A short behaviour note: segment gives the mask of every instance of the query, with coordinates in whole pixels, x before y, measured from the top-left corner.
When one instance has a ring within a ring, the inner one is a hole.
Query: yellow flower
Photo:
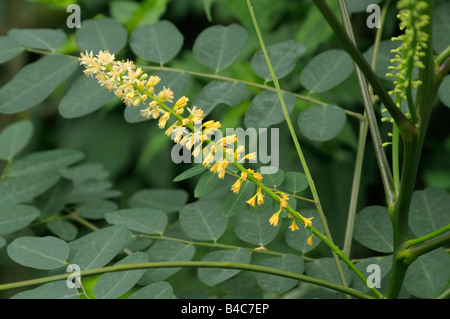
[[[247,178],[247,173],[245,172],[241,172],[241,177],[243,181],[244,179],[244,182]]]
[[[308,245],[311,246],[313,243],[313,236],[315,235],[311,235],[307,240]]]
[[[308,226],[311,226],[312,224],[311,219],[312,221],[313,217],[309,218],[306,218],[302,217],[302,218],[305,228]]]
[[[298,230],[299,228],[296,223],[295,220],[293,220],[291,226],[289,228],[293,231]]]
[[[178,99],[176,103],[175,102],[174,110],[176,110],[180,108],[184,108],[187,104],[187,102],[190,100],[186,97],[184,96],[179,99]]]
[[[232,185],[231,189],[233,192],[237,194],[239,191],[242,184],[242,180],[240,179],[239,179]]]
[[[222,161],[221,162],[217,162],[211,167],[211,171],[214,173],[218,173],[218,177],[222,179],[223,179],[225,174],[225,170],[229,163],[228,163],[226,159],[222,159]]]
[[[246,201],[246,203],[253,207],[255,207],[255,203],[257,195],[255,193],[255,195],[250,198],[250,199]]]
[[[261,191],[261,187],[259,187],[257,193],[256,192],[257,198],[257,203],[258,205],[262,205],[264,202],[264,196]]]
[[[280,205],[281,208],[286,208],[288,206],[288,202],[287,202],[289,198],[290,197],[286,194],[282,192],[281,194]]]
[[[282,210],[281,208],[280,210],[279,210],[274,214],[272,216],[269,220],[269,223],[274,226],[278,226],[279,216]]]
[[[263,177],[262,176],[261,174],[257,172],[258,173],[254,173],[253,176],[256,180],[261,181]]]
[[[160,117],[158,124],[159,128],[163,129],[165,126],[167,121],[170,117],[170,113],[166,112],[165,114],[164,112],[164,115]]]

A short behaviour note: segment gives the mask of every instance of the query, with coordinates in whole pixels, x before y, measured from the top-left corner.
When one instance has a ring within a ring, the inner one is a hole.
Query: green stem
[[[368,128],[367,121],[360,121],[358,145],[355,164],[350,201],[347,223],[343,247],[343,251],[346,256],[350,256],[351,251],[351,247],[353,236],[353,231],[356,212],[361,176],[362,172],[363,162],[365,147],[367,136]]]
[[[411,134],[411,131],[414,131],[415,127],[398,108],[368,63],[356,46],[348,36],[345,29],[343,28],[333,12],[324,0],[312,0],[319,9],[338,37],[341,41],[344,47],[357,64],[368,81],[372,86],[374,91],[379,97],[390,113],[397,124],[402,135],[407,134]]]
[[[216,80],[231,82],[241,82],[246,85],[249,86],[265,90],[276,91],[276,88],[273,87],[266,84],[261,84],[249,81],[246,81],[234,78],[221,75],[200,72],[170,67],[153,66],[141,65],[137,65],[138,68],[156,71],[165,71],[182,73],[186,73],[194,76]],[[313,98],[309,96],[293,93],[296,98],[306,101],[319,105],[327,105],[327,103]]]
[[[354,67],[363,100],[364,107],[372,139],[374,145],[375,153],[385,192],[386,200],[387,203],[392,203],[395,198],[395,194],[392,174],[391,172],[389,163],[387,159],[379,129],[378,120],[374,111],[372,100],[373,100],[372,95],[369,90],[365,75],[358,64],[353,60]],[[349,40],[350,44],[354,46],[356,42],[350,20],[346,4],[341,0],[339,1],[341,15],[345,28],[346,36]],[[372,69],[369,65],[370,73]],[[335,18],[334,14],[331,15]]]
[[[413,246],[417,245],[434,238],[441,235],[446,232],[449,231],[450,231],[450,224],[447,225],[439,229],[428,234],[414,239],[408,240],[405,244],[405,248],[409,248]]]
[[[411,264],[419,257],[431,251],[441,247],[450,243],[450,234],[446,234],[446,235],[439,237],[433,239],[427,242],[409,248],[403,251],[399,255],[404,258],[403,263],[409,266]]]
[[[320,217],[326,235],[332,244],[333,243],[332,236],[328,226],[326,220],[315,185],[302,151],[293,126],[289,116],[278,80],[273,69],[272,64],[270,59],[254,13],[252,5],[250,0],[247,0],[247,3],[255,30],[256,32],[271,75],[282,107],[283,113],[300,160],[302,166],[308,181],[309,186],[313,197],[316,203],[316,207]],[[337,255],[333,252],[333,256],[342,284],[347,285],[343,270],[341,264]]]
[[[435,59],[435,61],[437,65],[441,65],[449,56],[450,58],[450,45],[439,54]]]
[[[182,267],[220,268],[233,269],[258,272],[289,278],[322,286],[351,295],[358,298],[365,299],[374,299],[371,296],[351,288],[321,279],[295,273],[258,265],[247,264],[228,262],[185,261],[177,262],[155,262],[135,264],[128,264],[111,266],[95,269],[81,271],[79,276],[84,277],[113,272],[131,270],[157,268]],[[69,273],[24,281],[0,285],[0,291],[43,284],[60,280],[65,280],[72,274]]]

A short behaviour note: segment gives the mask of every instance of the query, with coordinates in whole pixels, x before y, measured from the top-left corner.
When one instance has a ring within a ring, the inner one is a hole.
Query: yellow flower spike
[[[278,210],[275,214],[273,214],[269,220],[269,223],[274,226],[278,226],[279,218],[280,212],[281,214],[282,209]]]
[[[307,243],[310,247],[313,243],[313,236],[315,235],[311,235],[307,240]]]
[[[309,218],[306,218],[301,216],[302,219],[304,224],[305,228],[312,225],[311,219],[312,221],[313,217]]]
[[[298,230],[299,228],[296,223],[295,220],[293,220],[291,226],[288,227],[293,231]]]

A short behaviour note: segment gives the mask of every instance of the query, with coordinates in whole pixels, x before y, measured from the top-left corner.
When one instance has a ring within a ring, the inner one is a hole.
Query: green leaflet
[[[193,203],[188,204],[181,209],[179,217],[180,223],[183,230],[190,238],[200,240],[218,240],[226,230],[228,219],[221,214],[220,205],[220,201],[210,200],[200,200]]]
[[[288,291],[294,287],[298,282],[297,280],[278,276],[261,273],[255,273],[256,278],[259,286],[266,291],[280,294]],[[290,254],[285,254],[284,256],[280,257],[267,258],[262,260],[259,264],[262,266],[264,266],[300,274],[304,273],[305,266],[303,260],[298,256]]]
[[[13,296],[11,299],[78,299],[80,296],[80,294],[76,288],[68,288],[65,279],[60,281],[52,282],[44,284],[36,288],[21,292]]]
[[[238,81],[234,82],[224,81],[212,81],[203,87],[202,91],[197,95],[193,102],[193,105],[197,105],[200,109],[202,109],[206,117],[218,104],[225,104],[232,107],[240,103],[244,96],[246,92],[246,86],[242,82]]]
[[[193,53],[196,59],[203,64],[213,69],[216,73],[230,65],[237,57],[247,41],[248,33],[246,29],[237,24],[232,24],[228,26],[223,26],[217,25],[207,28],[201,32],[194,42]]]
[[[0,63],[2,63],[6,62],[23,52],[24,48],[17,42],[11,37],[7,36],[0,36]]]
[[[145,268],[136,270],[121,271],[103,274],[94,285],[93,292],[94,296],[98,299],[116,299],[128,291],[138,282],[145,272]],[[113,265],[115,266],[125,264],[136,264],[149,262],[147,255],[142,252],[136,252],[126,257]]]
[[[280,43],[269,46],[267,46],[267,50],[276,78],[279,79],[290,73],[295,68],[296,59],[304,53],[306,49],[305,45],[296,42],[292,40],[288,40]],[[273,80],[265,57],[261,48],[253,55],[251,62],[254,72],[267,81]]]
[[[8,171],[8,176],[15,177],[38,173],[50,170],[58,170],[69,166],[80,161],[85,155],[80,151],[69,149],[54,149],[54,150],[34,152],[23,157],[13,163]]]
[[[231,269],[211,268],[198,268],[197,273],[200,281],[209,286],[214,286],[234,276],[240,272],[240,270]],[[236,263],[250,263],[250,255],[248,251],[244,249],[238,249],[236,250],[219,250],[208,253],[202,260],[203,261],[233,262]]]
[[[97,110],[110,101],[116,96],[111,92],[110,92],[105,88],[99,85],[95,79],[86,77],[85,75],[80,75],[76,81],[72,85],[61,101],[58,108],[60,115],[69,119],[83,116],[88,114]]]
[[[31,206],[25,205],[20,205],[12,203],[9,203],[0,205],[0,235],[2,235],[14,232],[27,226],[39,216],[40,212],[35,208]]]
[[[414,234],[419,237],[430,233],[440,228],[450,224],[450,195],[443,189],[435,187],[431,187],[423,190],[418,190],[413,193],[410,210],[409,225]]]
[[[159,282],[156,282],[142,288],[141,288],[136,292],[131,295],[128,299],[171,299],[173,295],[173,288],[169,283],[162,281]]]
[[[365,246],[376,251],[383,252],[393,252],[393,232],[392,225],[387,208],[380,206],[368,206],[363,209],[356,215],[354,229],[354,238],[359,242]]]
[[[167,225],[168,221],[167,215],[162,211],[149,208],[132,208],[128,209],[124,209],[109,213],[105,215],[106,221],[111,224],[124,224],[131,230],[147,234],[157,234],[162,235]]]
[[[436,297],[445,286],[450,278],[450,258],[447,252],[442,247],[419,257],[408,269],[405,278],[405,286],[408,292],[417,297],[427,299]]]
[[[185,190],[179,189],[142,189],[132,195],[128,201],[129,208],[137,208],[141,207],[150,208],[162,211],[166,213],[171,213],[178,212],[186,203],[188,199],[188,194]]]
[[[48,236],[46,237],[21,237],[16,239],[8,245],[7,249],[8,255],[11,259],[20,264],[28,267],[47,270],[61,267],[66,265],[66,261],[69,255],[69,245],[64,241],[55,237]]]
[[[128,228],[124,225],[121,224],[103,228],[93,233],[89,237],[89,241],[85,242],[76,252],[71,263],[79,265],[81,270],[85,270],[99,268],[104,266],[114,258],[126,245],[128,238]]]
[[[284,122],[285,118],[282,111],[281,103],[276,92],[268,91],[261,91],[252,101],[244,117],[244,123],[247,128],[253,128],[257,129],[262,128],[266,128]],[[289,92],[284,92],[283,96],[289,115],[293,110],[296,100],[293,94]]]
[[[76,29],[76,43],[80,51],[83,52],[87,51],[89,52],[93,51],[95,56],[101,50],[108,50],[112,55],[118,52],[127,44],[127,31],[121,24],[114,19],[110,18],[98,18],[94,19],[83,20],[81,23],[81,28]]]
[[[130,36],[130,46],[133,52],[138,56],[149,61],[158,63],[162,65],[172,60],[179,53],[184,41],[184,37],[173,23],[165,20],[163,20],[152,24],[140,26],[133,31]]]
[[[20,70],[12,80],[0,89],[0,112],[7,114],[15,114],[28,109],[38,104],[47,98],[59,84],[68,78],[78,67],[78,60],[61,55],[49,55],[43,57],[37,61],[29,64]]]
[[[274,239],[281,227],[274,227],[268,222],[273,213],[272,209],[270,209],[260,214],[254,215],[245,210],[238,215],[235,222],[235,226],[234,231],[237,236],[242,240],[246,242],[250,243],[259,247],[263,247],[270,243]]]
[[[60,29],[10,29],[7,35],[13,38],[24,47],[53,51],[63,44],[66,39],[65,33]]]
[[[22,121],[16,122],[9,125],[0,133],[0,158],[6,160],[10,160],[14,158],[28,143],[32,136],[33,131],[33,127],[32,123],[28,120],[24,120]]]
[[[334,49],[320,53],[311,60],[302,71],[300,75],[300,81],[302,85],[312,93],[317,93],[326,91],[336,86],[345,80],[353,71],[353,67],[352,60],[346,51]]]
[[[346,115],[343,109],[335,105],[327,105],[325,106],[316,106],[310,107],[300,113],[298,120],[298,125],[302,134],[309,139],[315,141],[322,142],[330,140],[337,136],[342,130],[346,121]]]

